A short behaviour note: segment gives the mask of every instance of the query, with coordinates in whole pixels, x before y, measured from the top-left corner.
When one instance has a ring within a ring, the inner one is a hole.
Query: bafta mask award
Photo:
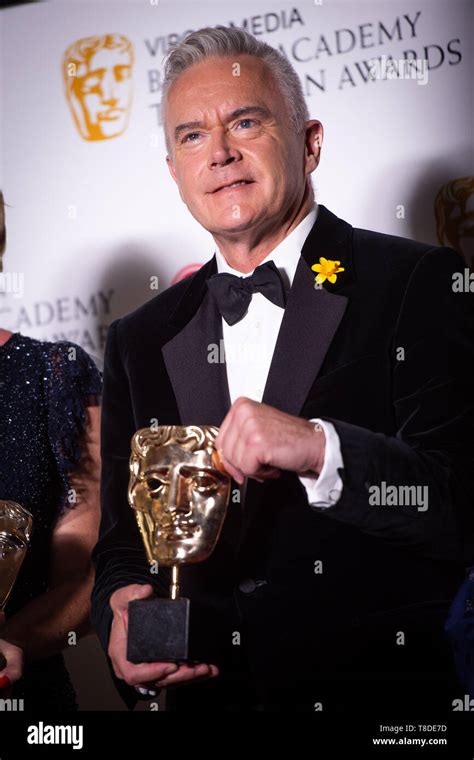
[[[213,426],[178,426],[164,425],[138,430],[132,438],[128,500],[135,514],[148,562],[156,568],[169,567],[171,571],[169,598],[156,598],[129,602],[128,611],[128,640],[127,659],[132,662],[187,662],[198,659],[190,646],[190,634],[193,618],[190,600],[179,596],[179,569],[182,564],[202,562],[210,556],[218,540],[225,517],[231,489],[231,478],[223,466],[214,444],[219,429]]]
[[[0,610],[3,611],[10,595],[29,546],[33,522],[31,514],[20,505],[12,501],[0,500]]]
[[[31,514],[20,505],[12,501],[0,500],[0,612],[4,611],[24,559],[29,545],[33,521]],[[0,651],[0,671],[6,666],[6,660]]]

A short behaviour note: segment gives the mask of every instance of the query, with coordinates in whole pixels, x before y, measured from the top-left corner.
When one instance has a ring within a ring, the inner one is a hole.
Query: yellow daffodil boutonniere
[[[323,284],[327,278],[329,283],[333,284],[336,282],[338,273],[345,271],[345,268],[340,266],[340,261],[327,260],[326,258],[320,256],[319,262],[311,267],[312,270],[318,273],[315,280],[318,284]]]

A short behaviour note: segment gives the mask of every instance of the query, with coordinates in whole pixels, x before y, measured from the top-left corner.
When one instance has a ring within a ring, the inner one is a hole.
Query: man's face
[[[307,174],[317,166],[317,159],[306,160],[304,133],[297,135],[291,129],[286,103],[267,66],[260,59],[245,55],[233,58],[211,57],[189,68],[173,83],[168,93],[166,112],[166,127],[171,147],[167,162],[171,173],[178,185],[181,197],[191,213],[202,226],[213,234],[230,235],[253,229],[264,231],[285,220],[285,213],[299,203],[303,196]],[[232,188],[218,189],[240,179],[248,179],[249,183]],[[253,110],[239,114],[235,111],[248,108]],[[181,124],[198,123],[187,128],[181,128]],[[240,75],[234,76],[239,65]]]
[[[135,460],[133,467],[135,472],[130,493],[137,518],[148,543],[149,555],[163,565],[169,565],[176,561],[197,562],[207,558],[215,546],[223,523],[230,491],[230,478],[217,469],[211,453],[206,448],[192,452],[177,443],[171,441],[163,445],[149,448],[147,454]]]

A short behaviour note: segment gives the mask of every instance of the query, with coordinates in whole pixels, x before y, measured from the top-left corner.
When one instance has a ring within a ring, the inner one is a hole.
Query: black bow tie
[[[235,324],[245,315],[254,292],[260,292],[273,303],[284,309],[286,302],[286,293],[281,276],[274,262],[270,261],[256,267],[252,275],[245,277],[241,277],[228,273],[220,273],[212,275],[206,282],[210,292],[215,301],[220,313],[229,325]]]

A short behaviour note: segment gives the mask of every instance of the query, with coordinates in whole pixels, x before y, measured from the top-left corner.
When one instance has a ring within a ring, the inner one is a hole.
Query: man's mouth
[[[229,184],[225,185],[215,190],[212,194],[220,193],[225,191],[234,190],[255,183],[251,180],[239,180]]]

